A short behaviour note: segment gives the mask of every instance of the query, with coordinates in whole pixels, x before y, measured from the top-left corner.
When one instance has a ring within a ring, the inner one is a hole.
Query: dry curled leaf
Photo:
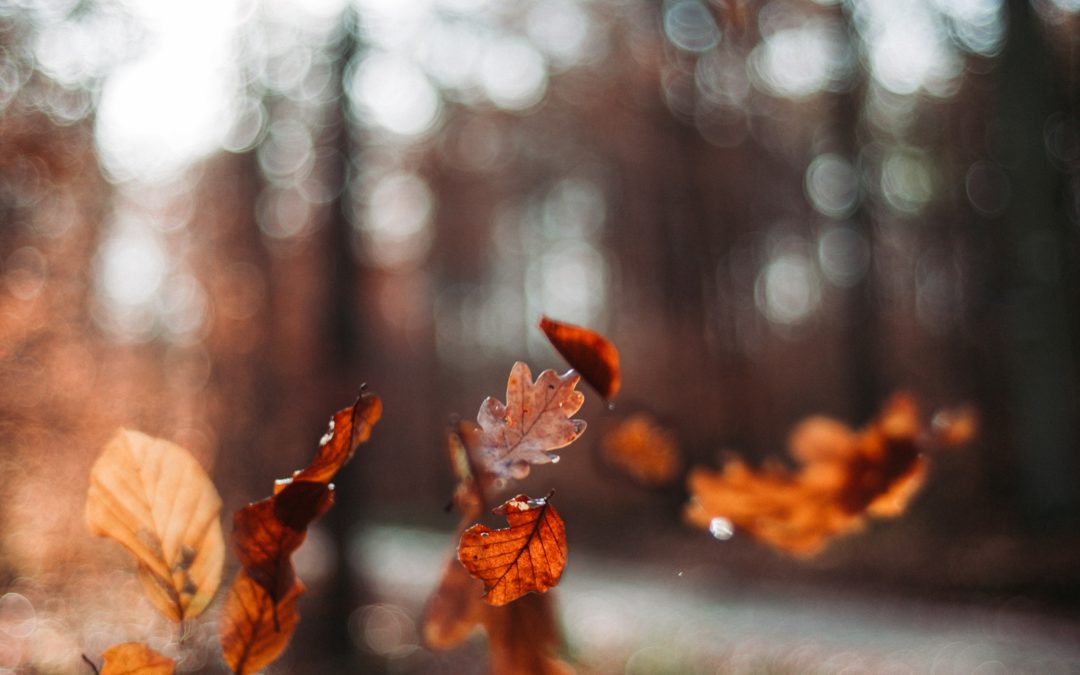
[[[618,351],[612,342],[595,331],[579,326],[554,320],[541,315],[539,326],[551,343],[569,364],[582,375],[586,382],[591,386],[607,401],[611,401],[619,391],[621,384],[621,377]]]
[[[121,428],[108,442],[92,469],[86,507],[86,522],[92,534],[113,538],[137,560],[139,576],[150,599],[167,617],[178,622],[195,617],[207,606],[219,586],[225,550],[219,515],[222,502],[209,477],[187,451],[173,443]]]
[[[142,643],[123,643],[111,647],[101,654],[104,662],[99,675],[173,675],[175,668],[173,660],[164,656]]]
[[[603,436],[600,444],[603,457],[608,464],[625,473],[636,482],[647,487],[662,487],[670,484],[678,474],[682,464],[679,448],[673,433],[657,424],[649,414],[639,413],[625,419]]]
[[[234,514],[233,545],[243,568],[230,589],[219,630],[225,658],[235,673],[253,672],[272,662],[286,647],[298,620],[295,602],[304,588],[295,573],[291,556],[305,540],[308,526],[333,506],[333,487],[329,482],[354,453],[358,444],[368,439],[381,414],[381,401],[374,394],[362,393],[354,405],[336,412],[310,466],[277,483],[271,497],[244,507]]]
[[[458,549],[458,558],[471,575],[481,580],[485,588],[485,600],[492,605],[505,605],[530,592],[543,593],[558,583],[566,563],[567,550],[564,523],[547,498],[531,499],[525,495],[517,495],[492,512],[505,516],[509,524],[509,528],[493,530],[481,524],[475,525],[462,534]]]
[[[241,571],[226,597],[219,622],[219,635],[225,660],[235,675],[243,675],[257,671],[274,661],[286,647],[299,621],[297,601],[304,589],[302,583],[294,578],[293,586],[279,599],[275,601],[263,586],[253,580],[245,571]]]
[[[275,600],[280,600],[294,587],[296,579],[290,556],[304,543],[308,526],[333,506],[333,492],[327,484],[307,481],[293,481],[276,495],[238,510],[234,515],[233,544],[239,560],[251,579],[268,591]]]
[[[477,420],[483,431],[480,441],[478,461],[482,469],[499,477],[521,478],[529,473],[530,465],[558,461],[558,455],[552,451],[566,446],[578,438],[586,428],[585,421],[569,419],[581,408],[585,396],[575,388],[581,377],[572,370],[561,376],[550,370],[543,371],[533,383],[530,368],[524,362],[515,362],[508,380],[505,404],[490,396],[482,403]]]
[[[338,411],[331,420],[327,431],[321,439],[315,458],[308,467],[294,474],[293,479],[327,483],[332,480],[334,476],[353,456],[358,446],[369,439],[374,425],[381,418],[382,410],[381,398],[363,390],[352,407]]]
[[[860,529],[867,515],[883,517],[900,515],[924,480],[928,466],[922,456],[926,441],[918,419],[915,402],[909,395],[901,394],[894,396],[864,431],[856,432],[841,423],[823,417],[810,418],[796,427],[789,440],[791,455],[803,465],[797,473],[772,462],[755,471],[736,458],[728,461],[719,473],[698,467],[688,476],[688,490],[692,496],[684,514],[692,524],[709,529],[725,521],[784,551],[802,555],[818,553],[831,538]]]

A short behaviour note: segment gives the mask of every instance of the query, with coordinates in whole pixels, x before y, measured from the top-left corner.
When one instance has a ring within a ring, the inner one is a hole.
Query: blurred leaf
[[[568,665],[554,657],[560,642],[552,595],[527,594],[503,606],[492,606],[482,601],[482,583],[470,575],[457,559],[450,558],[444,568],[440,583],[429,601],[423,623],[424,641],[429,648],[444,650],[458,646],[479,627],[483,627],[488,636],[490,671],[493,675],[512,675],[520,673],[556,674],[574,672]]]
[[[626,418],[604,435],[601,441],[602,456],[608,464],[631,477],[635,482],[648,487],[662,487],[670,484],[676,477],[682,464],[681,454],[673,433],[657,424],[652,417],[642,412]]]
[[[860,529],[867,516],[900,516],[925,479],[927,465],[922,456],[929,438],[921,431],[915,401],[905,393],[892,397],[879,415],[859,434],[841,423],[823,417],[811,417],[794,428],[789,441],[791,455],[803,465],[797,473],[776,464],[768,464],[756,472],[737,459],[730,459],[719,473],[696,467],[687,479],[691,499],[684,512],[689,522],[702,528],[713,528],[716,522],[726,520],[754,536],[782,550],[801,555],[812,555],[820,551],[831,538]]]
[[[220,583],[225,548],[219,517],[221,501],[211,481],[198,463],[182,447],[138,432],[121,429],[107,444],[91,471],[85,518],[92,534],[113,538],[137,560],[139,576],[150,599],[166,616],[177,622],[198,616],[211,600]]]
[[[962,406],[958,408],[939,411],[933,416],[932,427],[937,443],[943,447],[958,447],[971,442],[977,434],[979,425],[978,417],[974,409],[969,406]]]
[[[557,351],[564,357],[571,367],[578,371],[589,384],[607,401],[612,400],[619,391],[621,384],[619,354],[613,343],[595,331],[582,327],[541,316],[539,326]]]
[[[483,584],[469,574],[455,556],[447,560],[439,583],[429,600],[425,612],[422,628],[425,644],[434,649],[450,649],[464,641],[484,619],[486,604],[482,601]]]
[[[225,660],[232,672],[241,675],[257,671],[273,662],[285,649],[299,621],[297,601],[304,588],[302,583],[294,577],[293,585],[275,602],[271,595],[245,571],[241,571],[234,582],[226,598],[219,621],[219,635]]]
[[[560,377],[552,370],[544,370],[533,383],[530,368],[524,362],[515,362],[508,380],[505,404],[490,396],[482,403],[477,420],[483,431],[480,441],[479,462],[482,468],[499,477],[522,478],[529,473],[530,465],[558,461],[558,455],[551,451],[565,446],[577,439],[586,428],[585,421],[568,419],[583,405],[584,395],[575,388],[581,376],[571,370]]]
[[[525,673],[540,675],[562,675],[574,672],[568,664],[554,657],[560,641],[555,615],[552,595],[539,595],[529,594],[507,605],[498,607],[486,606],[484,624],[488,634],[491,675],[514,675]]]
[[[99,675],[173,675],[175,668],[173,660],[163,656],[143,643],[123,643],[111,647],[102,654],[104,662]]]
[[[517,495],[492,512],[506,517],[510,527],[494,531],[480,523],[462,533],[458,549],[458,558],[471,575],[484,582],[486,594],[484,598],[491,605],[505,605],[530,592],[542,593],[557,585],[566,563],[567,550],[564,524],[547,498],[531,499],[524,495]]]

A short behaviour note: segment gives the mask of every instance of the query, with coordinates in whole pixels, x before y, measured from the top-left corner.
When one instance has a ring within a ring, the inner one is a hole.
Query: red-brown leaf
[[[530,592],[545,592],[557,584],[565,567],[567,552],[564,524],[547,498],[531,499],[524,495],[517,495],[492,512],[506,517],[510,527],[494,531],[483,525],[474,525],[462,534],[458,549],[458,557],[470,574],[484,582],[486,601],[492,605],[504,605]]]
[[[317,453],[310,465],[293,476],[293,480],[301,480],[327,483],[331,481],[336,473],[353,457],[358,446],[369,439],[374,425],[380,419],[382,412],[381,398],[363,390],[352,407],[338,411],[331,420],[327,431],[321,439]]]
[[[324,483],[304,481],[292,481],[278,494],[240,509],[234,514],[233,545],[239,560],[250,577],[277,599],[283,598],[295,584],[296,579],[290,556],[305,542],[307,526],[333,506],[333,491]]]
[[[164,656],[142,643],[123,643],[111,647],[103,652],[102,656],[104,661],[100,675],[173,675],[175,668],[173,660]]]
[[[299,621],[297,601],[304,588],[301,582],[295,579],[291,588],[276,602],[264,588],[245,572],[241,570],[228,594],[219,621],[219,635],[225,660],[234,674],[239,675],[256,672],[274,661],[284,651]]]
[[[619,391],[621,384],[621,378],[618,351],[612,342],[595,331],[579,326],[554,320],[542,315],[538,325],[555,348],[574,369],[607,401],[611,401]]]
[[[556,622],[553,598],[550,594],[528,594],[506,605],[492,606],[482,601],[483,583],[471,576],[456,558],[447,561],[441,581],[428,603],[423,624],[423,637],[428,648],[443,650],[450,649],[460,644],[481,626],[488,635],[489,657],[489,672],[493,675],[516,675],[522,673],[533,673],[545,675],[564,675],[574,671],[555,656],[560,640]]]
[[[560,640],[555,619],[554,603],[551,595],[541,595],[529,594],[505,606],[486,606],[483,622],[488,635],[490,671],[493,675],[519,675],[525,673],[533,675],[566,675],[575,671],[555,656]]]
[[[790,453],[803,465],[797,473],[772,463],[755,472],[738,459],[729,460],[720,472],[697,468],[688,476],[689,503],[684,514],[691,523],[709,530],[724,520],[777,548],[800,555],[815,555],[831,538],[860,529],[868,515],[883,517],[900,515],[924,480],[927,466],[921,455],[925,446],[914,399],[904,393],[891,398],[879,416],[858,434],[837,421],[816,417],[797,425],[790,438]]]

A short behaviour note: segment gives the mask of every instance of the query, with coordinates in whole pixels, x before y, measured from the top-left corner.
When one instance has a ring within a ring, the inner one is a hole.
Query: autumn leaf
[[[515,362],[508,380],[505,404],[490,396],[482,404],[476,420],[482,429],[478,461],[483,469],[499,477],[522,478],[528,474],[531,465],[558,461],[558,455],[552,451],[566,446],[578,438],[586,428],[585,421],[568,419],[583,405],[584,395],[575,389],[581,377],[572,370],[561,376],[550,370],[543,371],[533,383],[530,368],[524,362]]]
[[[613,343],[595,331],[582,327],[541,316],[539,326],[552,344],[568,363],[583,376],[586,382],[596,390],[604,400],[611,401],[619,391],[621,384],[621,378],[618,352]]]
[[[245,572],[241,571],[234,582],[226,598],[219,621],[219,635],[225,660],[234,674],[243,675],[257,671],[273,662],[285,649],[295,630],[300,618],[297,609],[297,601],[304,588],[301,582],[294,577],[294,583],[276,602],[266,589]]]
[[[678,473],[682,464],[679,448],[673,433],[657,424],[651,416],[645,413],[639,413],[627,417],[603,436],[600,445],[603,458],[608,464],[625,473],[638,484],[648,487],[660,487],[670,484]]]
[[[92,534],[113,538],[136,559],[140,579],[152,603],[169,618],[178,622],[195,617],[205,609],[219,586],[225,550],[219,516],[221,501],[211,481],[201,467],[186,450],[170,442],[121,428],[107,443],[91,471],[86,507],[86,522]]]
[[[296,579],[290,556],[304,543],[308,525],[325,513],[333,504],[333,492],[327,484],[307,481],[292,481],[278,494],[240,509],[234,514],[233,545],[238,558],[251,579],[268,591],[275,600],[283,599],[295,585]]]
[[[336,473],[352,458],[358,446],[369,439],[374,425],[380,419],[382,412],[381,398],[363,390],[352,407],[338,411],[331,420],[327,431],[320,440],[316,456],[308,467],[294,474],[293,480],[329,483]]]
[[[138,643],[123,643],[111,647],[102,654],[104,662],[99,675],[172,675],[175,669],[175,665],[172,659],[167,658],[144,644]]]
[[[333,487],[329,482],[353,455],[358,445],[370,437],[371,429],[381,416],[381,400],[373,394],[362,393],[353,406],[335,413],[310,465],[287,479],[276,482],[271,497],[247,506],[235,513],[232,541],[242,568],[229,592],[219,629],[225,659],[235,673],[253,672],[272,662],[285,649],[299,619],[295,604],[304,587],[296,575],[290,556],[304,543],[309,525],[328,511],[334,503]]]
[[[908,394],[893,396],[876,419],[858,433],[839,422],[821,417],[810,418],[796,427],[789,440],[790,453],[802,466],[796,473],[773,462],[756,471],[737,459],[730,459],[719,473],[697,467],[688,476],[688,490],[692,497],[684,513],[690,523],[710,530],[719,522],[727,522],[782,550],[801,555],[812,555],[820,551],[831,538],[860,529],[868,516],[893,517],[900,515],[926,478],[927,464],[922,456],[930,441],[919,423],[916,404]]]
[[[490,672],[494,675],[516,675],[527,673],[534,675],[566,675],[574,672],[570,666],[554,656],[561,641],[556,622],[553,599],[550,594],[539,595],[529,594],[509,604],[502,606],[485,606],[484,626],[488,636]]]
[[[455,556],[446,561],[440,580],[425,609],[422,630],[424,641],[430,648],[443,650],[453,648],[465,640],[484,621],[486,604],[482,601],[483,583],[469,574]]]
[[[525,495],[518,495],[494,510],[493,514],[505,515],[510,527],[494,531],[482,524],[474,525],[462,534],[458,548],[458,558],[471,575],[483,581],[485,589],[485,600],[492,605],[504,605],[530,592],[543,593],[558,583],[566,563],[567,549],[563,522],[547,498],[531,499]]]

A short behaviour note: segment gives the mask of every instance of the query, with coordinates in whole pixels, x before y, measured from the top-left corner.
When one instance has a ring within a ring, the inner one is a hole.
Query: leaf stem
[[[95,675],[100,675],[100,672],[98,668],[90,658],[85,654],[81,654],[81,657],[84,662],[89,665]]]

